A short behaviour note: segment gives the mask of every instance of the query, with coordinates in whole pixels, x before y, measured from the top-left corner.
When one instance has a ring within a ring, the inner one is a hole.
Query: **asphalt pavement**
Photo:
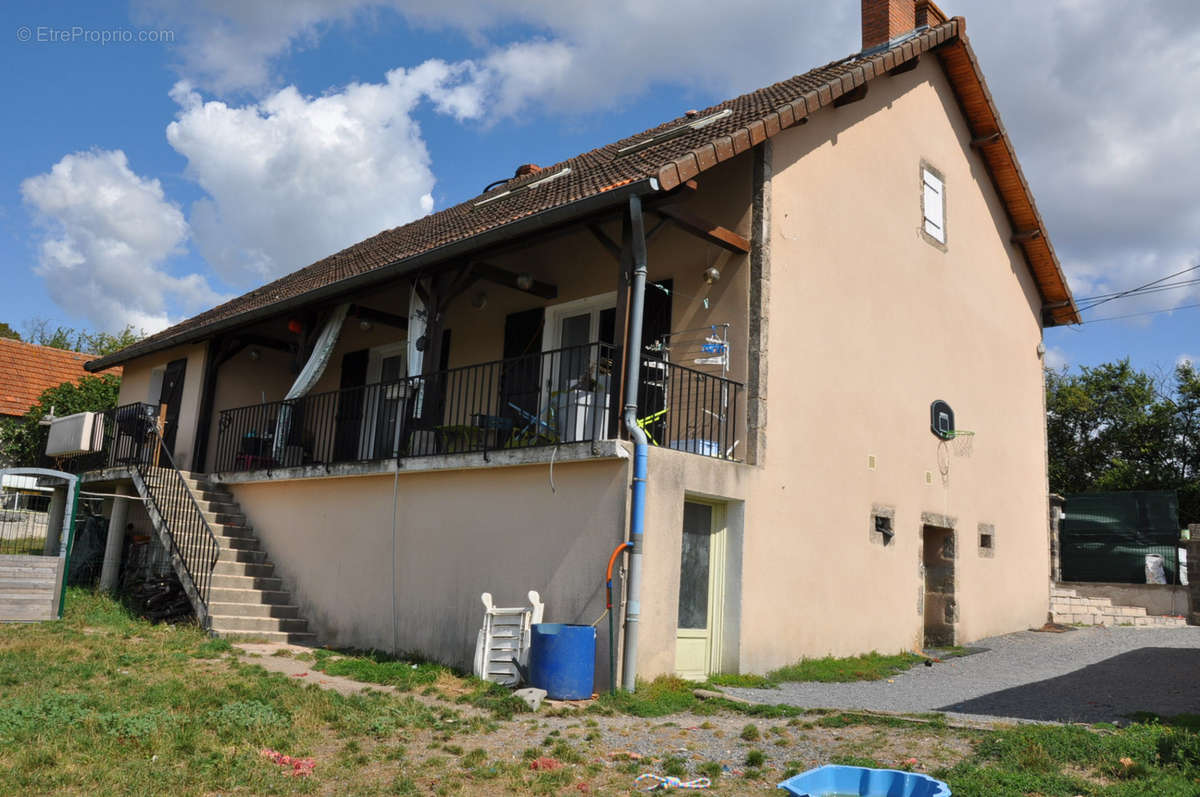
[[[757,702],[786,704],[812,708],[861,709],[909,713],[934,711],[976,719],[1048,722],[1123,722],[1136,712],[1150,712],[1163,716],[1185,713],[1200,714],[1200,628],[1089,627],[1058,633],[1028,631],[980,640],[969,646],[982,652],[912,669],[887,680],[849,683],[784,683],[777,689],[723,688],[726,693]]]

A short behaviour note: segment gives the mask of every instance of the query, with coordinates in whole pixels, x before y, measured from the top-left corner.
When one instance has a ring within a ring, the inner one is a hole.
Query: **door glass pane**
[[[584,375],[588,362],[588,352],[582,349],[563,351],[559,365],[559,376],[556,387],[559,392],[568,390],[579,379]],[[585,313],[562,319],[560,344],[563,349],[589,344],[592,314]]]
[[[376,430],[376,444],[373,452],[375,457],[384,457],[398,455],[398,435],[400,427],[400,415],[403,405],[404,386],[394,385],[380,389]],[[382,358],[380,383],[394,383],[404,377],[404,354]]]
[[[685,501],[684,510],[678,619],[678,628],[705,629],[708,625],[708,604],[710,572],[710,556],[712,537],[712,506]]]
[[[386,357],[381,360],[381,382],[389,382],[398,380],[404,377],[405,373],[405,356],[402,354]]]
[[[613,344],[615,339],[615,324],[616,312],[615,308],[611,308],[600,311],[598,322],[598,338],[601,343]]]
[[[565,348],[573,346],[583,345],[589,342],[591,319],[591,312],[563,318],[561,328],[561,346]]]

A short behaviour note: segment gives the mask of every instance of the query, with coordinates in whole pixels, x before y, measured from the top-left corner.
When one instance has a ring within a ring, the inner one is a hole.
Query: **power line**
[[[1147,288],[1130,293],[1129,296],[1137,296],[1144,295],[1182,288],[1200,284],[1200,277],[1191,279]],[[1104,294],[1091,297],[1077,298],[1075,302],[1085,304],[1094,300],[1112,297],[1117,299],[1118,293],[1123,295],[1126,292],[1115,292],[1111,294]]]
[[[1114,300],[1136,294],[1154,286],[1159,286],[1166,281],[1193,271],[1200,270],[1200,263],[1136,287],[1106,295],[1102,295],[1098,297],[1091,297],[1096,300],[1078,310],[1082,312],[1093,309],[1098,306]],[[1078,301],[1089,301],[1086,299]]]
[[[1154,315],[1172,312],[1185,309],[1200,308],[1200,303],[1189,304],[1147,311],[1114,316],[1109,316],[1081,321],[1079,325],[1088,324]]]

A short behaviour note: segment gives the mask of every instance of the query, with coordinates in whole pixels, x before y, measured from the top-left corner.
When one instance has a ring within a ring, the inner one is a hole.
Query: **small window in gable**
[[[937,244],[945,245],[946,241],[945,219],[946,215],[945,194],[945,184],[940,174],[928,165],[922,164],[922,190],[923,232]]]

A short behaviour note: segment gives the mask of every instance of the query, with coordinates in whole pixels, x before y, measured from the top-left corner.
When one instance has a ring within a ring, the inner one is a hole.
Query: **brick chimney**
[[[539,165],[531,163],[519,165],[514,174],[514,179],[526,176],[540,172],[542,169]]]
[[[913,31],[916,26],[916,0],[862,0],[862,49],[867,50],[885,45],[893,39]]]
[[[942,10],[931,0],[917,0],[915,5],[916,17],[916,24],[918,27],[922,26],[935,27],[948,21],[948,18]]]

